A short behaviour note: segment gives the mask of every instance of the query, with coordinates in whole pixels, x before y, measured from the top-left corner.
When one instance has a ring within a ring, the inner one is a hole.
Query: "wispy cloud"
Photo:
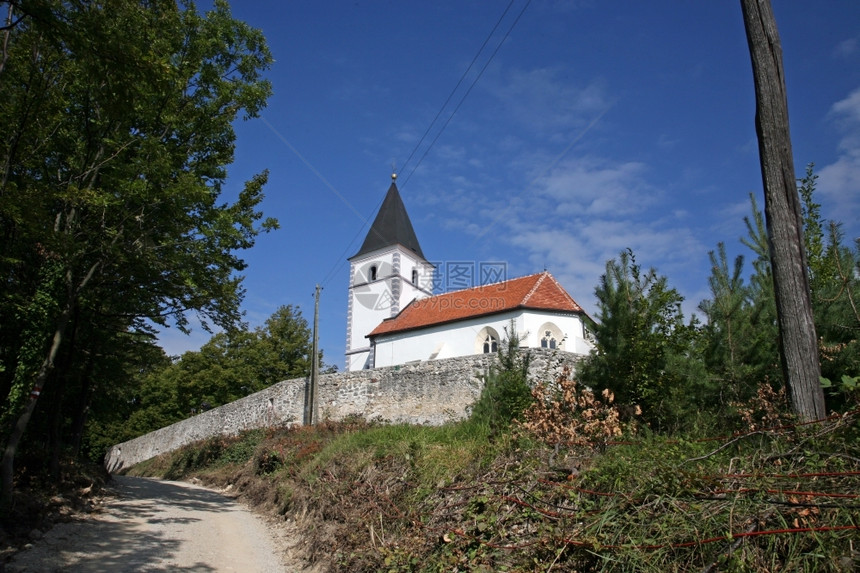
[[[627,248],[633,249],[644,267],[655,266],[683,291],[699,289],[703,263],[708,247],[703,245],[696,232],[694,220],[682,209],[678,210],[669,197],[648,181],[648,166],[642,163],[613,161],[605,158],[589,157],[568,160],[561,163],[544,178],[537,181],[533,190],[521,193],[511,199],[511,203],[485,207],[476,213],[481,219],[493,221],[492,240],[510,246],[525,254],[534,271],[546,267],[559,277],[579,302],[590,309],[595,309],[594,288],[605,269],[605,263]],[[481,231],[481,226],[458,217],[458,227],[470,234]],[[685,289],[684,282],[697,283]],[[646,211],[653,216],[643,216]]]
[[[824,215],[841,222],[852,222],[860,219],[860,88],[853,91],[848,97],[835,103],[831,109],[831,115],[843,134],[838,144],[838,157],[836,161],[828,165],[821,167],[819,171],[818,189],[827,198],[823,203],[829,207],[829,212]]]
[[[611,104],[605,85],[600,79],[594,79],[586,83],[576,83],[566,77],[572,71],[558,67],[527,70],[514,69],[490,80],[488,89],[502,103],[507,117],[516,121],[528,130],[546,136],[584,126],[595,115],[607,109]]]
[[[838,43],[834,51],[834,55],[838,57],[850,57],[860,52],[860,40],[857,38],[849,38]]]
[[[538,183],[541,193],[557,201],[558,205],[557,213],[564,215],[579,214],[598,215],[611,213],[616,215],[637,212],[654,203],[657,198],[658,192],[646,183],[643,176],[647,166],[638,162],[627,162],[615,163],[599,158],[587,157],[570,160],[560,165]]]
[[[654,183],[654,172],[646,161],[603,155],[593,143],[593,128],[612,107],[613,97],[601,80],[572,81],[570,69],[552,68],[513,71],[496,68],[487,87],[501,107],[483,113],[503,113],[520,126],[514,139],[496,131],[492,122],[486,130],[469,131],[462,153],[453,153],[443,145],[433,152],[437,182],[432,192],[416,198],[419,203],[433,203],[439,226],[473,236],[473,243],[464,247],[504,253],[519,265],[514,274],[550,269],[586,309],[595,310],[594,289],[608,261],[627,248],[633,249],[643,267],[654,266],[690,299],[698,295],[707,272],[706,253],[716,245],[704,245],[697,231],[698,220],[674,200],[663,184]],[[480,157],[480,162],[469,162],[469,157]],[[430,171],[421,184],[427,187]]]

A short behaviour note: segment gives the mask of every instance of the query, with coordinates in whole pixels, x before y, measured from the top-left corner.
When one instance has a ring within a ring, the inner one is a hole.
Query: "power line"
[[[527,0],[514,21],[509,28],[479,72],[459,101],[456,107],[442,126],[415,166],[406,178],[402,186],[405,187],[412,175],[422,162],[446,128],[482,76],[485,71],[509,36],[519,21],[530,4],[532,0]],[[469,67],[461,78],[454,90],[441,108],[437,118],[445,107],[481,52],[512,5],[514,0],[511,0],[501,17],[479,50]],[[423,140],[424,136],[410,155],[410,160]],[[430,127],[436,122],[435,117]]]
[[[345,257],[370,220],[366,218],[329,182],[310,161],[305,158],[264,116],[259,117],[263,122],[299,159],[327,187],[362,221],[362,225],[356,233],[332,268],[321,283],[321,287],[325,287],[330,279],[340,268],[345,261]],[[381,206],[381,200],[374,212]]]
[[[515,0],[511,0],[505,9],[475,55],[467,68],[463,73],[432,121],[431,122],[403,165],[402,171],[404,171],[411,160],[424,141],[427,136],[470,71],[505,17],[513,4]]]
[[[404,171],[417,152],[472,69],[514,4],[515,0],[510,0],[503,12],[487,36],[469,64],[410,154],[402,167]],[[517,24],[532,1],[527,0],[517,16],[457,104],[453,111],[444,123],[409,174],[400,186],[401,190],[405,187],[411,176],[426,157],[464,102]],[[287,142],[282,139],[317,175],[333,191],[362,219],[363,224],[337,261],[321,282],[323,288],[329,282],[345,263],[344,258],[369,222],[369,219],[362,216]],[[374,212],[380,208],[381,201]]]

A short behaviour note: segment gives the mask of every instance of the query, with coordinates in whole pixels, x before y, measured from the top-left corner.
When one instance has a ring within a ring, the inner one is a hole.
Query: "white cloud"
[[[513,206],[500,206],[489,215],[493,222],[495,235],[503,241],[523,251],[535,269],[546,267],[557,276],[579,302],[592,312],[597,308],[593,293],[608,260],[617,257],[622,250],[632,248],[643,267],[656,266],[661,274],[668,276],[672,285],[684,292],[686,283],[696,282],[707,249],[697,237],[692,217],[664,199],[664,194],[647,182],[647,165],[635,162],[612,162],[595,158],[568,160],[539,182],[537,192],[522,195],[513,201]],[[701,289],[697,284],[688,288]]]
[[[860,88],[853,91],[847,98],[835,103],[832,107],[832,112],[837,115],[847,116],[847,120],[854,122],[860,122]]]
[[[631,248],[644,269],[656,266],[659,273],[668,277],[670,285],[678,289],[690,300],[693,308],[698,302],[698,293],[685,292],[691,288],[700,289],[699,280],[694,280],[695,286],[687,285],[689,277],[698,275],[690,270],[701,266],[705,249],[689,227],[668,227],[662,222],[638,222],[631,219],[617,220],[602,219],[590,221],[582,225],[547,225],[530,229],[520,223],[517,231],[505,235],[509,244],[524,250],[535,269],[546,267],[566,286],[577,301],[592,313],[596,310],[595,287],[605,270],[606,261],[617,257],[622,250]]]
[[[835,55],[839,57],[849,57],[857,53],[860,48],[860,42],[858,42],[858,38],[851,38],[842,41],[837,44],[835,51]]]
[[[488,82],[504,109],[486,109],[513,118],[526,129],[498,134],[492,127],[468,133],[473,139],[457,139],[469,152],[461,156],[444,152],[434,155],[436,181],[423,180],[429,195],[434,195],[440,226],[473,236],[473,242],[460,246],[465,250],[494,248],[527,272],[548,268],[590,313],[596,310],[594,291],[607,262],[629,246],[645,269],[653,266],[687,297],[698,292],[708,271],[706,253],[713,245],[705,246],[699,236],[697,212],[686,199],[671,198],[666,187],[653,184],[654,173],[649,163],[623,158],[611,158],[583,150],[592,147],[576,139],[568,144],[570,134],[585,134],[612,104],[600,81],[576,85],[559,69],[539,69],[530,71],[517,70],[495,76]],[[470,156],[481,157],[481,162],[461,180],[464,165]],[[676,142],[663,140],[669,147]]]
[[[539,68],[531,70],[512,70],[503,78],[490,82],[490,90],[505,106],[507,115],[530,129],[542,133],[552,133],[583,126],[596,115],[604,111],[611,105],[602,81],[594,80],[584,85],[577,85],[562,78],[565,70],[558,68]]]
[[[831,109],[831,115],[837,123],[843,134],[838,146],[839,155],[836,161],[821,168],[818,172],[818,190],[826,199],[822,202],[827,210],[825,216],[841,222],[853,223],[860,219],[860,88],[853,91],[848,97],[835,103]]]
[[[635,162],[613,163],[592,158],[583,158],[565,162],[537,183],[541,193],[557,201],[557,213],[566,215],[579,213],[593,215],[601,215],[609,213],[620,214],[637,212],[654,202],[657,193],[645,183],[643,175],[646,170],[645,164]]]

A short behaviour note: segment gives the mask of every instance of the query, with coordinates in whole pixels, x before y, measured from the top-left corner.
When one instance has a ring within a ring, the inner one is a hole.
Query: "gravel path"
[[[58,524],[30,548],[18,554],[7,564],[6,571],[20,573],[61,571],[65,573],[186,571],[191,572],[290,572],[303,570],[302,564],[289,559],[289,547],[296,543],[283,528],[273,528],[231,499],[209,489],[185,483],[115,475],[113,487],[116,495],[106,500],[103,512],[80,522]]]

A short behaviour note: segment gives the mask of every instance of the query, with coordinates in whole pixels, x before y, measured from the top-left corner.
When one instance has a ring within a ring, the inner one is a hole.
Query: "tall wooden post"
[[[804,249],[802,215],[794,168],[789,128],[787,98],[780,41],[770,0],[740,0],[751,57],[756,95],[756,126],[765,196],[765,210],[779,327],[782,368],[795,412],[803,421],[825,418],[824,394],[821,387],[816,334],[813,319],[807,264]]]

